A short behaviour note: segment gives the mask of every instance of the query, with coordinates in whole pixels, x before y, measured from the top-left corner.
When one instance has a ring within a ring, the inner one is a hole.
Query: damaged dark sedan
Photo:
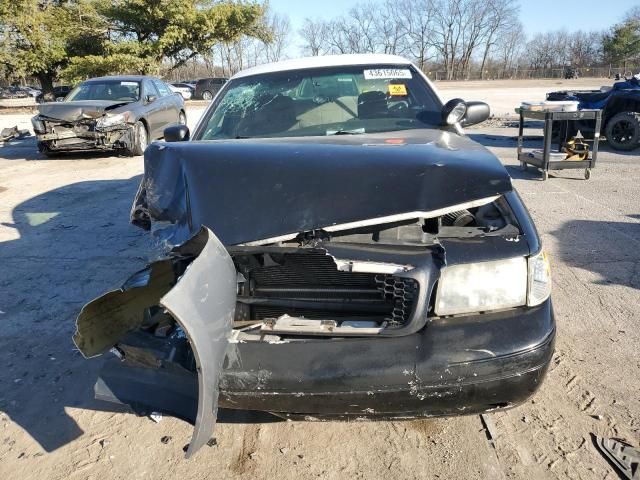
[[[490,112],[486,104],[455,99],[444,105],[428,79],[407,60],[385,54],[309,58],[258,67],[236,74],[213,100],[192,135],[186,125],[167,128],[164,142],[153,143],[145,153],[145,172],[132,209],[132,222],[149,230],[168,254],[131,276],[121,287],[87,304],[78,317],[74,341],[87,358],[111,351],[95,387],[96,398],[167,412],[196,423],[188,456],[211,438],[218,407],[264,411],[288,419],[403,419],[478,413],[514,406],[528,399],[539,387],[553,354],[555,331],[549,265],[533,223],[503,166],[493,154],[464,135],[462,127],[486,120]]]
[[[186,124],[186,115],[182,95],[172,92],[166,84],[157,78],[144,76],[115,76],[95,78],[85,81],[70,91],[63,101],[40,104],[38,108],[38,114],[32,118],[32,125],[37,138],[38,149],[46,155],[54,155],[61,152],[95,150],[113,150],[131,155],[142,155],[150,140],[161,138],[166,127],[173,124]]]

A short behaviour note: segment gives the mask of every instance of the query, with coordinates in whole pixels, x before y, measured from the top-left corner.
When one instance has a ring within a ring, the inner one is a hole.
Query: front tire
[[[135,123],[132,142],[132,145],[129,147],[128,152],[130,156],[136,156],[143,155],[145,150],[148,143],[148,133],[144,124],[141,120]]]
[[[203,100],[207,100],[208,101],[212,100],[213,96],[212,92],[205,90],[202,94],[202,96]]]
[[[607,123],[605,130],[605,134],[607,142],[614,150],[627,151],[633,150],[640,145],[640,113],[634,112],[620,112],[612,117]]]

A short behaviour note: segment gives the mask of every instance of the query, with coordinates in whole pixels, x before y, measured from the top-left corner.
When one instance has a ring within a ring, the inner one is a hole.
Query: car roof
[[[91,78],[85,81],[88,82],[108,80],[129,81],[140,81],[145,79],[154,80],[158,80],[157,77],[142,75],[120,75],[116,76],[106,76]]]
[[[395,65],[411,65],[411,62],[405,58],[396,55],[382,54],[345,54],[343,55],[332,55],[308,57],[277,62],[257,66],[239,72],[232,77],[232,79],[267,73],[279,72],[284,71],[338,66],[377,65],[382,65],[386,64]]]

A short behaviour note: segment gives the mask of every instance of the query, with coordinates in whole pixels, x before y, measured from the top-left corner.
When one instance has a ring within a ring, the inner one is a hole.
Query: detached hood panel
[[[188,239],[203,225],[211,229],[226,246],[278,237],[337,225],[414,212],[429,212],[505,193],[512,189],[509,175],[496,157],[483,147],[465,137],[437,130],[415,130],[408,133],[398,132],[381,134],[316,138],[155,143],[145,151],[145,172],[132,213],[132,221],[138,224],[143,215],[157,235],[175,245]]]
[[[96,118],[102,116],[105,112],[110,111],[127,104],[126,102],[118,101],[119,102],[107,101],[94,100],[90,101],[51,102],[40,104],[37,109],[41,115],[48,117],[71,122],[80,120],[84,118]]]

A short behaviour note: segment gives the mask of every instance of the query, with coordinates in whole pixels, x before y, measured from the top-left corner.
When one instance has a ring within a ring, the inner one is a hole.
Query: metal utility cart
[[[529,165],[537,167],[542,173],[543,180],[548,179],[548,170],[579,169],[584,169],[584,178],[589,180],[591,169],[595,167],[598,150],[602,110],[555,111],[533,110],[518,108],[519,118],[519,128],[517,148],[518,159],[523,170]],[[553,122],[562,122],[557,148],[558,153],[567,139],[568,125],[570,121],[595,120],[594,139],[586,160],[554,160],[550,158],[552,154],[552,132]],[[544,120],[542,158],[535,158],[529,149],[525,151],[523,145],[524,118]]]

